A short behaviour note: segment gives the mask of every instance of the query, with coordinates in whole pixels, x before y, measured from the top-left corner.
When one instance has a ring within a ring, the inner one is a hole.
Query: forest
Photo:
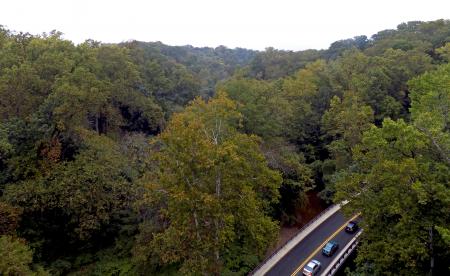
[[[430,270],[430,258],[434,260],[434,275],[450,275],[450,19],[426,22],[416,21],[399,24],[396,29],[381,31],[370,37],[359,36],[334,42],[325,50],[288,51],[271,48],[261,51],[239,48],[215,47],[169,46],[159,42],[130,41],[117,44],[108,44],[92,40],[76,45],[57,31],[37,35],[11,31],[0,25],[0,275],[246,275],[264,259],[268,249],[276,243],[281,227],[302,223],[297,211],[308,206],[307,192],[315,192],[327,205],[349,199],[344,211],[349,214],[360,212],[364,229],[353,268],[346,271],[349,275],[427,275]]]

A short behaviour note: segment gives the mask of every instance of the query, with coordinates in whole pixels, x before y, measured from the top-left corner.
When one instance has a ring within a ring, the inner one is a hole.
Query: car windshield
[[[309,272],[312,272],[313,270],[313,268],[311,266],[307,265],[304,269]]]

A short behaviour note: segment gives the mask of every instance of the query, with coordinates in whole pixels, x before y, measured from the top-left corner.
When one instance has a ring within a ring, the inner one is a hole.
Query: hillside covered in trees
[[[299,209],[308,207],[307,192],[313,191],[328,203],[351,199],[345,210],[349,213],[362,212],[364,230],[353,275],[424,275],[430,271],[430,260],[434,259],[436,275],[449,275],[450,269],[450,20],[398,24],[397,29],[381,31],[371,37],[361,36],[334,42],[326,50],[285,51],[268,48],[264,51],[167,45],[159,42],[132,41],[111,45],[89,40],[77,45],[63,38],[60,32],[38,35],[0,30],[0,275],[246,275],[263,259],[267,251],[276,241],[280,226],[302,224],[302,218],[296,215]]]

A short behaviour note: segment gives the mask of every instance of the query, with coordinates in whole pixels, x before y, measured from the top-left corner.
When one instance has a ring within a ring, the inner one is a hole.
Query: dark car
[[[333,241],[330,241],[323,247],[322,252],[323,254],[327,256],[332,256],[337,250],[339,246],[337,242]]]
[[[321,263],[319,261],[315,260],[311,260],[304,268],[302,274],[305,276],[311,276],[318,275],[318,271],[319,271],[321,267]]]
[[[357,223],[353,221],[350,221],[347,225],[345,229],[345,231],[349,233],[353,233],[357,231],[358,227]]]

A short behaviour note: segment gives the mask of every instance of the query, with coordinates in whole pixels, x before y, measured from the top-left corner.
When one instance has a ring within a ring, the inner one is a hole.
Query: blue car
[[[322,252],[323,254],[327,256],[332,256],[337,250],[339,246],[337,242],[333,241],[330,241],[323,247]]]

